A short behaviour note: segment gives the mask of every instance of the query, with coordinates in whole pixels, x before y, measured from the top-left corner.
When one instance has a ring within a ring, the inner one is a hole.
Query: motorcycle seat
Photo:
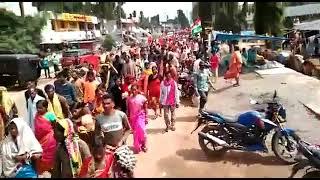
[[[233,116],[223,115],[221,113],[212,111],[205,111],[205,113],[207,113],[213,116],[215,116],[219,118],[224,120],[225,122],[230,123],[235,123],[239,120],[237,118]]]
[[[226,122],[229,123],[237,123],[238,121],[238,119],[236,117],[232,116],[228,116],[224,115],[223,117]]]

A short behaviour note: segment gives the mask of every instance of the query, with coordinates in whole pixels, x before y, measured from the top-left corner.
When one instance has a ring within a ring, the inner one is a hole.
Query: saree
[[[230,60],[229,66],[229,70],[225,73],[224,78],[225,79],[227,79],[238,78],[240,75],[242,65],[242,61],[240,52],[237,51],[233,53]]]
[[[41,174],[46,171],[50,171],[54,166],[55,160],[55,155],[56,151],[57,143],[54,137],[54,131],[51,125],[50,119],[47,117],[54,116],[55,115],[50,112],[48,112],[44,115],[37,114],[35,118],[35,136],[41,145],[43,150],[42,158],[38,160],[36,164],[37,170],[38,173]]]
[[[148,101],[151,108],[155,108],[159,105],[160,93],[160,86],[161,82],[157,74],[156,77],[151,76],[149,77],[148,88]]]
[[[134,147],[134,148],[136,152],[140,152],[142,147],[145,145],[146,139],[146,113],[143,107],[144,104],[147,100],[143,95],[139,94],[138,95],[129,97],[128,100],[129,118],[129,122],[133,131]]]
[[[105,159],[105,167],[102,169],[95,170],[94,163],[94,159],[92,156],[85,159],[83,162],[79,175],[80,178],[111,178],[111,171],[114,160],[114,154],[111,152],[106,152]]]
[[[1,155],[0,162],[2,165],[2,171],[4,176],[7,177],[15,177],[20,173],[24,166],[31,163],[28,160],[24,165],[20,162],[17,162],[14,158],[15,156],[20,155],[27,153],[31,155],[35,153],[42,153],[43,151],[41,146],[34,135],[31,129],[25,121],[24,119],[20,118],[15,118],[10,121],[10,123],[13,122],[17,127],[18,135],[16,139],[17,143],[17,145],[14,141],[11,135],[6,136],[6,137],[2,143],[1,148]]]
[[[63,113],[61,104],[59,98],[57,94],[54,94],[52,103],[49,99],[48,102],[48,111],[53,113],[55,114],[57,118],[62,119],[64,119],[65,118]]]
[[[6,88],[7,87],[1,86],[0,85],[1,100],[0,102],[1,104],[4,108],[7,115],[9,115],[15,103],[14,102],[10,97],[10,96]]]
[[[73,122],[69,119],[58,119],[57,122],[60,126],[64,128],[65,143],[70,161],[70,165],[72,170],[73,176],[75,177],[78,175],[80,168],[82,164],[81,154],[80,153],[79,146],[78,142],[79,138],[75,133],[74,127],[73,126]]]
[[[6,123],[7,118],[4,116],[7,116],[5,110],[1,105],[0,108],[0,143],[5,137],[5,128],[7,121]]]

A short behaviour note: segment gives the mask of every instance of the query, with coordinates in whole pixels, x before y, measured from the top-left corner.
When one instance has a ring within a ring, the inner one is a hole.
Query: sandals
[[[146,153],[148,150],[148,148],[144,146],[140,149],[142,149],[142,151]]]

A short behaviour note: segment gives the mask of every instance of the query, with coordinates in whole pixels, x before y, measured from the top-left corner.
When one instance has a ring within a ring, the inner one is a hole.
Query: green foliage
[[[240,24],[244,27],[245,31],[248,27],[248,24],[246,19],[247,15],[248,11],[249,13],[248,2],[244,2],[243,6],[242,7],[241,11],[239,15],[239,18]]]
[[[123,9],[122,8],[123,3],[119,3],[116,6],[116,2],[98,2],[94,4],[87,2],[86,3],[80,2],[33,2],[33,5],[37,7],[39,11],[45,11],[43,10],[52,11],[56,13],[70,13],[83,14],[95,16],[100,18],[104,18],[108,20],[114,20],[119,18],[119,12],[121,13],[121,17],[124,18],[126,16]]]
[[[186,16],[182,10],[180,9],[178,10],[177,11],[177,20],[179,24],[180,24],[182,28],[185,28],[190,27],[189,21],[188,20]]]
[[[29,16],[24,17],[18,16],[1,8],[0,13],[0,23],[1,21],[0,30],[0,50],[7,51],[12,51],[16,53],[38,53],[38,48],[37,48],[41,41],[41,32],[42,28],[46,25],[46,16],[42,17],[38,16],[33,17]]]
[[[199,10],[199,6],[200,5],[196,4],[193,6],[192,13],[192,20],[194,21],[198,18]]]
[[[290,17],[286,17],[283,22],[285,28],[289,29],[293,28],[293,19]]]
[[[245,22],[245,17],[244,12],[239,12],[238,3],[239,2],[214,2],[213,8],[213,12],[215,16],[214,24],[214,28],[219,31],[231,31],[234,33],[239,33],[241,30],[241,23]]]
[[[150,24],[154,26],[159,26],[160,24],[160,19],[159,14],[150,18]]]
[[[117,46],[116,45],[116,42],[115,41],[112,37],[112,36],[108,34],[109,35],[106,35],[103,43],[103,47],[106,48],[107,51],[111,51],[113,47]]]
[[[282,6],[277,2],[255,2],[255,7],[254,24],[255,30],[257,34],[265,34],[267,33],[271,35],[277,36],[281,34],[281,30],[283,26],[283,18],[284,18]]]
[[[201,20],[202,26],[204,28],[208,26],[209,26],[213,25],[211,24],[212,20],[212,9],[211,4],[213,3],[209,2],[198,2],[199,6],[198,13],[198,15]]]
[[[143,11],[140,11],[139,14],[140,14],[139,19],[140,24],[143,20],[144,18],[144,16]]]
[[[119,4],[116,6],[116,10],[114,12],[114,17],[117,19],[119,19],[119,17],[124,18],[126,18],[126,14],[123,9],[121,4]]]
[[[139,26],[142,28],[147,29],[145,28],[150,28],[151,26],[151,22],[150,24],[149,18],[144,17],[143,11],[139,11],[141,12],[138,14],[140,14],[139,19]]]

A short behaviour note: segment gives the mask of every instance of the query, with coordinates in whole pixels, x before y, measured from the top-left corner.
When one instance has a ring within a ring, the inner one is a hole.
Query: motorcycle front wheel
[[[279,131],[276,131],[272,138],[272,150],[277,158],[278,158],[283,162],[286,164],[292,164],[296,163],[296,162],[295,158],[298,152],[297,147],[297,143],[292,136],[290,136],[286,137],[284,134]],[[288,142],[290,142],[291,146],[290,147]]]
[[[223,147],[216,143],[210,141],[206,139],[201,136],[198,136],[198,141],[201,148],[208,157],[212,157],[215,156],[219,157],[224,155],[227,151],[227,147]],[[201,132],[206,133],[208,133],[213,136],[220,138],[223,136],[227,135],[217,127],[215,126],[205,126],[201,131]]]

